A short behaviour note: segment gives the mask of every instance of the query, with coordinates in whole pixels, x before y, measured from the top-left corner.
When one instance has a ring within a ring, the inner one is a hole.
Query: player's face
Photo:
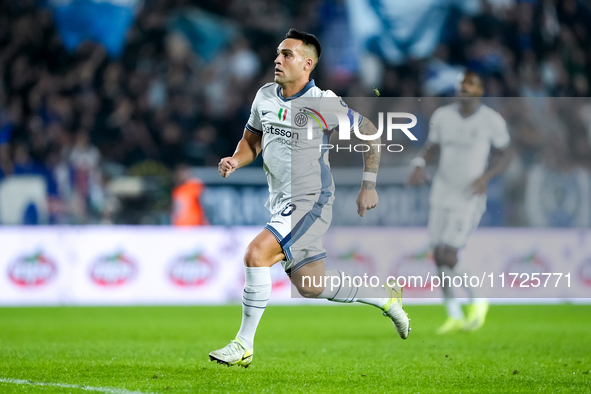
[[[467,73],[464,77],[461,83],[460,90],[460,95],[463,97],[481,97],[483,94],[483,90],[482,83],[480,79],[477,75],[471,73]]]
[[[305,47],[302,41],[288,38],[281,42],[277,50],[277,56],[275,60],[275,64],[274,81],[280,85],[300,80],[307,74],[310,72],[312,59],[306,56],[307,52]]]

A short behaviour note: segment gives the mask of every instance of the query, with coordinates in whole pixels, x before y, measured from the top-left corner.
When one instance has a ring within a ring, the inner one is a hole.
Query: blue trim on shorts
[[[294,266],[285,271],[287,275],[292,275],[290,274],[294,273],[300,269],[307,264],[326,258],[327,256],[326,252],[324,252],[317,255],[309,257],[301,261]]]
[[[330,171],[330,169],[323,159],[324,155],[328,150],[327,148],[323,148],[319,159],[318,160],[321,170],[321,183],[322,185],[321,192],[317,201],[312,209],[296,224],[288,235],[279,242],[283,249],[289,249],[291,245],[304,235],[321,215],[324,206],[329,200],[333,193],[329,189],[332,184],[332,177]],[[325,134],[323,136],[323,144],[326,145],[329,143],[329,136]]]
[[[286,260],[291,260],[292,256],[291,252],[288,247],[284,247],[282,243],[284,239],[279,232],[275,229],[269,224],[266,224],[264,228],[267,230],[275,237],[277,241],[280,245],[281,246],[286,258]]]

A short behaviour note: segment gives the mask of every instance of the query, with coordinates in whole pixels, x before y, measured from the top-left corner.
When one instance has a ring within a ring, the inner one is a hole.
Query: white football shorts
[[[271,220],[266,224],[265,229],[272,233],[280,244],[286,257],[281,263],[286,273],[290,275],[305,265],[326,258],[326,251],[323,247],[322,237],[329,228],[332,218],[332,204],[334,197],[329,194],[319,193],[298,199],[281,201],[275,214],[271,215]]]
[[[478,226],[483,215],[486,210],[486,201],[480,201],[476,204],[469,204],[465,207],[457,208],[431,207],[429,214],[428,225],[431,248],[440,245],[444,245],[459,249],[465,246],[470,236]]]

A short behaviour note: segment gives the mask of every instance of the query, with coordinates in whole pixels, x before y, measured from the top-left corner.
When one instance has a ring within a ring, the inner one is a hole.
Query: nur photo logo
[[[389,112],[383,111],[377,112],[377,131],[373,134],[362,134],[359,127],[363,116],[349,108],[340,99],[338,104],[333,104],[331,99],[325,99],[325,101],[306,103],[311,105],[300,106],[293,117],[294,126],[305,129],[306,139],[311,140],[318,139],[318,130],[329,136],[336,131],[338,143],[329,143],[325,138],[318,146],[319,151],[333,150],[337,151],[362,152],[368,152],[373,148],[380,152],[385,150],[392,153],[403,152],[404,146],[398,143],[392,143],[397,133],[401,132],[411,141],[419,140],[410,130],[417,125],[417,118],[414,114],[407,112]],[[381,143],[383,133],[389,143]],[[356,144],[351,142],[354,138],[361,142]],[[365,113],[366,116],[372,113]]]

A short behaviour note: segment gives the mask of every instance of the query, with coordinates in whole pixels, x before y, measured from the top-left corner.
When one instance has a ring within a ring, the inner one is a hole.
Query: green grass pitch
[[[342,393],[501,393],[506,392],[591,393],[591,305],[491,305],[486,325],[477,333],[437,337],[433,332],[445,318],[442,306],[406,306],[411,319],[412,332],[408,340],[401,340],[390,322],[375,308],[363,305],[295,306],[268,306],[256,337],[254,360],[250,368],[226,367],[208,361],[208,352],[226,345],[235,335],[240,323],[240,306],[208,307],[124,307],[0,308],[0,382],[0,393],[83,393],[82,388],[14,384],[5,381],[11,379],[156,393],[236,392],[253,393]]]

